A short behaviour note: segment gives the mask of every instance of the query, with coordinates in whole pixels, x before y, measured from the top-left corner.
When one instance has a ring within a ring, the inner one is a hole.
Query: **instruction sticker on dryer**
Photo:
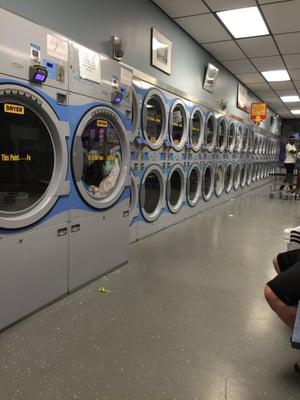
[[[82,46],[80,46],[79,49],[79,68],[80,76],[82,79],[86,79],[100,84],[101,83],[101,79],[100,60],[99,54],[89,49]]]
[[[64,39],[56,35],[48,33],[47,36],[47,52],[48,56],[50,56],[62,61],[67,62],[68,60],[68,42]]]
[[[120,76],[120,80],[121,84],[128,86],[130,86],[132,85],[133,75],[132,71],[121,67]]]

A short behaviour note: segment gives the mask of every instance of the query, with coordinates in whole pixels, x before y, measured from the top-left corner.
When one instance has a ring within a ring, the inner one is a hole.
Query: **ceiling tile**
[[[220,42],[204,44],[203,47],[210,53],[220,61],[233,60],[242,59],[240,58],[245,58],[244,54],[234,42],[235,41],[223,41],[225,42]]]
[[[285,0],[258,0],[258,3],[262,4],[269,3],[273,3],[285,1]],[[290,0],[287,0],[288,1]]]
[[[281,90],[293,90],[294,88],[293,83],[290,81],[285,81],[283,82],[270,82],[270,86],[276,91]]]
[[[248,86],[248,87],[255,92],[255,91],[259,91],[268,90],[270,89],[270,85],[269,87],[268,83],[251,83],[246,85]]]
[[[201,15],[183,18],[176,19],[176,22],[187,32],[194,38],[201,43],[207,43],[211,42],[222,41],[232,39],[229,35],[221,25],[213,14],[205,14],[205,15]]]
[[[244,74],[236,74],[236,77],[241,81],[245,83],[265,83],[265,79],[258,73],[248,73]]]
[[[299,0],[292,0],[294,1],[289,1],[261,6],[261,9],[271,30],[273,34],[280,33],[284,33],[300,31],[299,5]]]
[[[290,69],[289,71],[290,77],[294,80],[300,80],[300,69]]]
[[[295,79],[294,83],[297,89],[300,89],[300,80],[296,80]],[[300,79],[300,77],[298,78]]]
[[[283,56],[284,59],[286,63],[288,68],[291,69],[295,69],[300,68],[300,54],[295,54],[291,55],[287,55]]]
[[[291,89],[283,90],[278,89],[277,91],[276,89],[276,94],[277,92],[278,96],[292,96],[297,95],[297,93],[295,89]]]
[[[256,57],[262,57],[269,56],[278,55],[279,53],[277,49],[271,36],[266,36],[262,37],[250,38],[245,39],[241,39],[237,40],[237,42],[249,58]]]
[[[206,4],[213,10],[211,11],[220,11],[224,10],[235,9],[244,7],[248,7],[256,5],[256,4],[255,0],[206,0]]]
[[[271,96],[259,96],[260,98],[266,102],[271,103],[281,103],[281,101],[275,94]]]
[[[300,107],[300,102],[290,102],[292,103],[287,103],[287,107],[291,110],[292,109],[299,109]]]
[[[239,73],[247,73],[256,72],[256,71],[252,64],[246,59],[242,60],[228,61],[223,62],[223,65],[234,74]]]
[[[251,58],[251,60],[259,71],[264,71],[281,69],[285,69],[284,63],[283,62],[280,56],[274,56],[272,57],[267,57]]]
[[[207,13],[210,11],[204,4],[201,0],[185,0],[184,2],[180,0],[151,0],[156,4],[163,10],[172,18],[180,17],[197,14]]]
[[[274,36],[276,42],[282,54],[296,53],[300,53],[300,32],[296,32],[298,33],[283,34]]]

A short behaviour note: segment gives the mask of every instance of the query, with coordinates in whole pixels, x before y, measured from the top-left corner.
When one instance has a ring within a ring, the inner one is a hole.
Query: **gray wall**
[[[211,60],[215,65],[219,64],[211,57],[192,39],[186,34],[156,6],[149,0],[86,0],[82,1],[60,0],[43,1],[39,0],[0,0],[0,6],[12,11],[33,21],[57,31],[93,49],[111,55],[111,35],[121,36],[125,43],[125,54],[122,60],[127,64],[195,97],[199,98],[216,110],[219,110],[220,99],[226,99],[228,103],[227,112],[247,120],[247,114],[236,108],[237,81],[233,76],[219,65],[220,71],[215,92],[211,94],[201,88],[206,65]],[[173,42],[172,67],[172,74],[168,76],[150,65],[150,47],[151,27],[154,27]],[[269,129],[268,122],[263,125],[265,129]],[[272,131],[277,131],[273,126]]]

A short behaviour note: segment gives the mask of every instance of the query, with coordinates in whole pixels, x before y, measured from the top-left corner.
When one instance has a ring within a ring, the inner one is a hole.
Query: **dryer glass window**
[[[201,138],[202,120],[202,116],[200,112],[199,111],[195,111],[192,118],[192,128],[191,139],[192,145],[193,147],[197,147]]]
[[[228,133],[228,148],[230,148],[230,149],[234,146],[235,132],[235,126],[232,122],[229,126]]]
[[[226,193],[228,193],[230,192],[232,187],[233,173],[233,169],[231,164],[228,164],[227,169],[226,167],[225,178],[225,182],[224,186],[225,186]]]
[[[190,173],[188,181],[188,198],[193,202],[196,198],[198,194],[198,190],[200,182],[199,181],[199,174],[198,174],[196,169],[194,168],[193,168]]]
[[[225,143],[224,143],[226,136],[226,123],[224,119],[222,119],[219,124],[218,129],[218,145],[219,149],[223,149]]]
[[[146,125],[145,131],[147,136],[151,142],[155,144],[160,138],[163,132],[163,112],[161,102],[159,98],[152,96],[147,102],[145,111],[146,115],[145,121]]]
[[[178,105],[176,105],[172,112],[171,121],[171,125],[170,130],[171,128],[171,136],[173,141],[176,145],[180,144],[184,133],[185,127],[185,112],[183,108],[179,103]]]
[[[160,181],[156,173],[155,172],[151,172],[146,178],[144,184],[144,189],[145,193],[144,200],[144,204],[142,204],[142,206],[146,212],[146,213],[151,214],[155,212],[158,206],[160,201],[161,189]]]
[[[109,196],[116,188],[121,171],[122,165],[122,155],[120,138],[117,127],[108,119],[102,118],[92,120],[85,128],[81,136],[83,155],[83,167],[81,180],[83,185],[91,196],[95,199],[103,199]]]
[[[242,150],[245,151],[247,150],[248,146],[248,130],[249,129],[245,128],[243,136],[242,145]]]
[[[236,150],[239,151],[240,151],[241,147],[242,135],[242,128],[240,125],[237,130],[236,137]]]
[[[182,188],[182,183],[181,176],[179,172],[180,171],[175,170],[172,174],[169,180],[169,187],[168,200],[171,206],[174,207],[177,205],[180,199]]]
[[[234,170],[233,181],[235,190],[237,190],[240,184],[240,167],[241,166],[237,165]]]
[[[211,149],[214,144],[214,123],[212,119],[212,117],[211,117],[207,119],[206,126],[206,142],[207,148],[209,148]]]
[[[11,104],[1,102],[0,107],[0,130],[1,134],[0,141],[0,211],[5,212],[18,212],[28,209],[38,202],[43,196],[47,190],[51,180],[54,169],[54,149],[48,128],[39,116],[29,108],[23,105],[15,103]],[[10,111],[12,106],[16,109],[15,113]]]
[[[224,168],[220,165],[218,165],[215,172],[215,192],[217,197],[218,197],[222,194],[224,187]]]
[[[208,197],[211,191],[212,183],[212,172],[211,168],[206,168],[204,176],[204,178],[203,193],[205,197]]]

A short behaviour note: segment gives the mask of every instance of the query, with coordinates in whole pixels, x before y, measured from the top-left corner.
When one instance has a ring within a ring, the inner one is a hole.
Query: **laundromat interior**
[[[0,0],[0,388],[0,400],[295,400],[300,398],[299,352],[300,344],[300,307],[298,321],[297,302],[292,305],[295,319],[292,327],[285,324],[265,293],[267,281],[280,277],[273,260],[280,253],[300,248],[300,236],[300,118],[300,0],[153,0],[75,1]],[[294,172],[289,176],[287,163],[294,163]],[[297,149],[288,154],[291,145]]]

